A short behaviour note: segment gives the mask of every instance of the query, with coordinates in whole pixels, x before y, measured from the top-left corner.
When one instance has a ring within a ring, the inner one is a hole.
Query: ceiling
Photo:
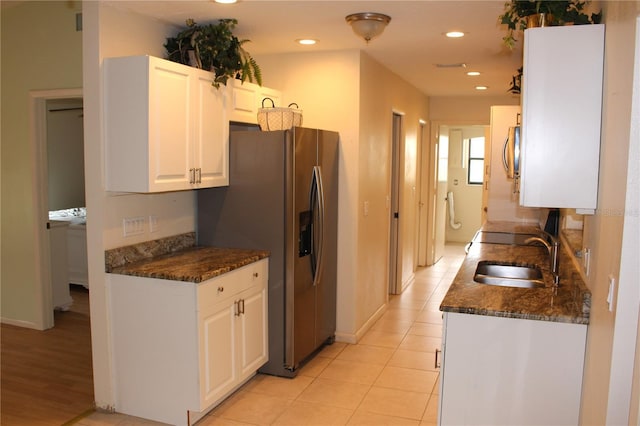
[[[360,49],[429,96],[507,96],[511,78],[522,63],[521,44],[512,51],[503,46],[502,39],[506,31],[498,22],[498,16],[502,13],[505,0],[438,1],[432,0],[392,1],[325,1],[311,0],[293,1],[243,0],[231,5],[217,4],[209,0],[189,1],[116,1],[107,2],[117,7],[126,9],[183,27],[187,18],[192,18],[199,24],[211,23],[221,18],[234,18],[239,21],[234,33],[238,38],[251,40],[243,46],[255,57],[266,54],[329,50]],[[355,35],[345,20],[346,15],[359,12],[377,12],[389,15],[392,19],[382,35],[368,43]],[[314,38],[320,41],[314,46],[300,46],[294,41],[301,38]],[[457,39],[446,38],[443,33],[452,30],[464,31],[467,36]],[[466,71],[480,71],[480,76],[468,77]],[[445,67],[447,65],[465,63],[467,68]],[[489,86],[485,91],[474,90],[476,85]]]

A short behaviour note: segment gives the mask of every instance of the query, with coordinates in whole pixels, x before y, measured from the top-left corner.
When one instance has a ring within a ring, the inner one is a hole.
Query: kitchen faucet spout
[[[554,284],[559,285],[559,241],[549,233],[543,232],[547,239],[538,236],[532,237],[525,240],[525,244],[531,244],[535,242],[538,242],[543,244],[547,250],[549,255],[550,265],[553,276]]]

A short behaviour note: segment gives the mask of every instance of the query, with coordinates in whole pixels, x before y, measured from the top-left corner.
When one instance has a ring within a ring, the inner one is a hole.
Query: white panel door
[[[244,378],[252,374],[268,360],[268,333],[267,304],[266,287],[262,287],[258,292],[252,290],[253,294],[249,295],[242,299],[243,307],[243,312],[239,317],[241,324],[239,330],[239,337],[240,341],[239,348],[240,377]]]
[[[228,123],[225,105],[226,90],[222,85],[218,90],[212,84],[213,73],[198,71],[193,87],[194,103],[195,107],[193,131],[193,162],[191,167],[197,169],[197,178],[196,187],[208,187],[229,185],[228,170]]]
[[[188,67],[150,57],[149,84],[149,153],[150,191],[182,189],[189,187],[190,178],[189,173],[191,159],[190,155],[191,149],[190,145],[191,141],[190,131],[193,119],[192,115],[190,83],[193,74]]]
[[[200,385],[201,409],[206,408],[230,390],[237,384],[236,345],[236,315],[237,305],[233,300],[216,305],[207,311],[203,311],[200,317],[200,358],[201,368],[200,373],[201,381]]]

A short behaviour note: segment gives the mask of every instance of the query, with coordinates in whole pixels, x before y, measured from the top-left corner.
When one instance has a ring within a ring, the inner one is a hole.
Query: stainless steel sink
[[[474,277],[474,281],[484,284],[509,287],[528,288],[537,288],[545,286],[541,270],[535,266],[513,264],[511,263],[502,263],[487,261],[479,261]]]

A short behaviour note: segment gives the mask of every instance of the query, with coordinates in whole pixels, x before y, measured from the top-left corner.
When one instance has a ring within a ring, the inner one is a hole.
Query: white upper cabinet
[[[257,119],[258,109],[262,107],[262,102],[264,98],[271,98],[276,106],[281,107],[282,96],[281,92],[251,83],[237,80],[228,80],[229,100],[227,107],[229,121],[247,123],[257,124]],[[266,101],[264,107],[270,107],[272,102]]]
[[[522,108],[522,147],[520,204],[527,207],[574,208],[584,213],[592,213],[597,204],[601,124],[603,67],[604,53],[604,25],[574,25],[572,26],[534,28],[525,30]]]
[[[105,59],[104,68],[106,179],[106,190],[113,191],[150,193],[228,185],[228,122],[225,105],[226,91],[224,87],[217,89],[211,85],[214,75],[209,72],[147,55]]]

